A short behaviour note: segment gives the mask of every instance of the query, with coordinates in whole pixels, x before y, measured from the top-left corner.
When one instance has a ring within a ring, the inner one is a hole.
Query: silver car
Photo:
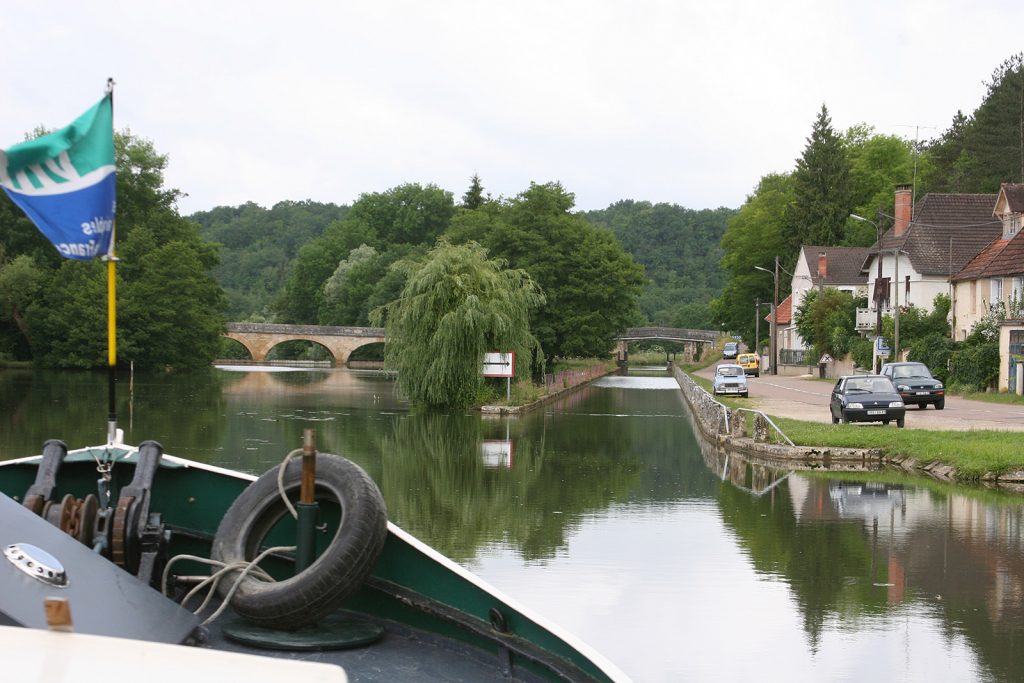
[[[715,374],[713,378],[713,393],[716,395],[736,395],[748,397],[748,386],[747,379],[744,368],[737,364],[723,364],[717,366]]]

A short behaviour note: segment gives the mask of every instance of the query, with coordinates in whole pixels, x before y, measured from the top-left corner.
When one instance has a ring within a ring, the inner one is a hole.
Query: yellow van
[[[744,370],[745,374],[759,377],[760,367],[760,360],[757,354],[751,353],[743,353],[738,356],[736,361]]]

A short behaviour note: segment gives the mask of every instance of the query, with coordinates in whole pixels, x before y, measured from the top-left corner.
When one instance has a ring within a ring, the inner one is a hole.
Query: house
[[[804,245],[801,249],[794,271],[791,284],[790,319],[787,328],[780,328],[779,348],[783,350],[792,349],[806,349],[811,345],[801,338],[796,328],[795,314],[800,308],[808,292],[813,288],[832,288],[851,293],[854,297],[867,296],[867,277],[862,271],[862,266],[868,254],[869,248],[863,247],[810,246]]]
[[[895,214],[893,227],[870,247],[861,271],[866,275],[871,308],[858,310],[857,328],[861,330],[873,328],[880,308],[882,313],[889,313],[894,305],[913,305],[929,311],[937,294],[952,295],[953,278],[976,256],[1003,233],[1002,221],[992,215],[998,196],[994,194],[950,194],[928,193],[913,207],[911,185],[899,185],[895,192]]]
[[[1002,306],[1002,315],[1020,319],[1022,314],[1021,303],[1024,298],[1024,232],[1021,227],[1024,220],[1024,184],[1003,183],[995,200],[992,214],[999,222],[1002,232],[953,277],[954,288],[953,327],[957,341],[965,339],[982,317],[995,307]]]

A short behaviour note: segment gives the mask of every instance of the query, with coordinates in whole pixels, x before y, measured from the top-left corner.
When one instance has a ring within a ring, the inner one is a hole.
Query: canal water
[[[478,414],[413,414],[397,395],[394,382],[374,372],[236,368],[196,376],[120,377],[118,418],[130,442],[157,438],[170,453],[257,474],[269,468],[300,444],[303,428],[314,427],[321,450],[340,453],[362,465],[378,481],[393,521],[475,572],[505,593],[582,638],[638,681],[1004,681],[1024,679],[1024,498],[988,490],[967,490],[884,472],[853,475],[784,473],[751,465],[698,442],[674,379],[655,371],[606,378],[520,419],[483,418]],[[58,437],[77,447],[105,440],[106,382],[102,375],[0,370],[0,460],[39,452],[44,439]]]

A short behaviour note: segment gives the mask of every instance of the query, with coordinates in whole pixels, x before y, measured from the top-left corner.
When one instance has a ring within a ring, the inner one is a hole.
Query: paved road
[[[749,377],[749,393],[752,406],[770,415],[827,423],[831,422],[828,405],[833,381],[813,378],[762,375],[757,378]],[[948,396],[945,402],[945,409],[939,412],[932,407],[922,410],[912,406],[907,410],[906,427],[939,430],[959,430],[986,429],[1024,431],[1024,406],[997,404]],[[696,372],[699,376],[710,378],[714,372],[714,366]]]

